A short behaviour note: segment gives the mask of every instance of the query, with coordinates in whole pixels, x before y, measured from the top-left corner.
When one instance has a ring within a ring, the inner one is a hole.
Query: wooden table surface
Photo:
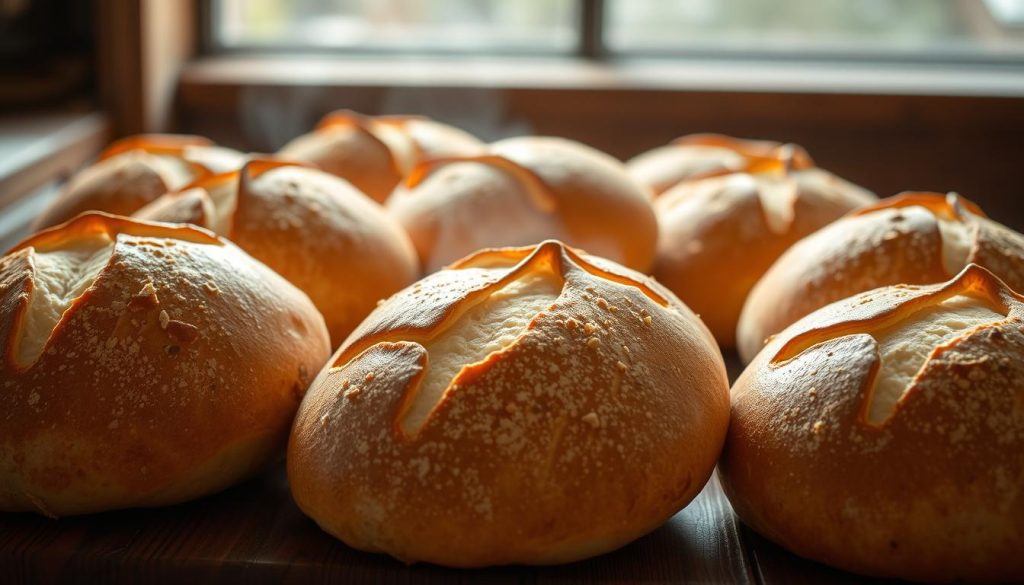
[[[290,497],[283,466],[222,493],[188,503],[159,509],[131,510],[53,520],[30,514],[0,514],[0,584],[31,582],[135,583],[268,582],[436,583],[463,582],[510,583],[758,583],[767,584],[878,583],[800,559],[752,533],[736,519],[714,476],[695,500],[659,529],[620,550],[583,562],[551,567],[505,567],[483,570],[456,570],[427,565],[406,566],[386,556],[356,552],[325,533],[301,513]],[[734,358],[729,360],[732,374],[739,370]]]

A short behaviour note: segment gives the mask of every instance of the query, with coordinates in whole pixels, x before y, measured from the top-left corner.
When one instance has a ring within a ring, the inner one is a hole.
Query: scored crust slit
[[[545,270],[512,280],[464,313],[451,324],[423,344],[427,354],[427,371],[402,417],[401,425],[406,434],[415,434],[422,426],[447,389],[458,381],[458,374],[465,368],[478,363],[511,345],[523,334],[536,315],[549,308],[560,294],[563,284],[559,276]],[[430,355],[447,357],[430,361]]]
[[[822,329],[814,329],[797,336],[783,346],[770,362],[773,366],[790,360],[811,347],[840,336],[863,334],[871,336],[877,352],[877,365],[865,391],[863,418],[868,425],[881,426],[893,413],[898,403],[913,386],[914,380],[934,354],[976,329],[1003,321],[1007,318],[1007,307],[997,299],[975,294],[962,294],[955,287],[935,294],[927,305],[919,301],[905,305],[898,310],[861,322],[855,320]],[[864,305],[873,301],[869,292],[856,299]]]
[[[751,360],[770,337],[805,315],[834,301],[881,286],[900,284],[928,284],[942,282],[956,275],[972,262],[992,271],[1015,290],[1024,290],[1024,236],[988,219],[976,205],[956,194],[905,193],[853,212],[796,243],[777,259],[752,289],[743,306],[736,331],[739,353],[745,361]]]
[[[26,368],[38,359],[53,331],[69,306],[86,291],[110,260],[115,244],[107,232],[93,232],[86,237],[69,245],[47,249],[34,249],[30,257],[33,273],[33,277],[29,295],[29,307],[25,314],[25,322],[14,342],[16,349],[16,362]]]
[[[877,425],[883,424],[893,413],[897,404],[913,386],[913,380],[924,366],[931,354],[975,329],[1006,319],[1005,308],[998,312],[985,300],[967,296],[957,295],[913,314],[915,321],[905,321],[874,334],[879,345],[880,365],[868,402],[867,423]]]

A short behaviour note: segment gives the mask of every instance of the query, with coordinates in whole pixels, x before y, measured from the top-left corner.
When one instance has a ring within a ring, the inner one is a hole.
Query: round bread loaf
[[[944,196],[934,193],[905,193],[852,213],[795,244],[772,265],[748,295],[739,321],[737,333],[740,355],[747,361],[753,358],[768,338],[805,315],[832,302],[866,290],[893,284],[926,284],[942,282],[957,274],[969,263],[979,264],[994,272],[1014,290],[1024,291],[1024,236],[988,219],[976,205],[954,194]]]
[[[712,472],[728,422],[727,380],[722,358],[706,328],[680,301],[651,279],[603,259],[583,256],[557,242],[549,241],[533,247],[481,251],[395,295],[375,311],[341,347],[315,381],[300,408],[289,444],[288,470],[291,489],[300,508],[327,531],[357,549],[387,553],[406,562],[423,561],[458,567],[569,562],[612,550],[656,528],[698,494]]]
[[[378,205],[345,181],[327,173],[300,164],[252,157],[242,170],[201,179],[180,193],[167,194],[136,213],[138,218],[199,225],[229,239],[247,252],[265,263],[306,293],[324,316],[334,345],[338,345],[373,309],[380,300],[413,282],[420,272],[416,256],[408,237],[397,223]]]
[[[93,212],[33,236],[0,259],[0,488],[0,511],[34,511],[51,517],[176,503],[219,491],[280,458],[291,422],[306,387],[328,357],[330,348],[323,320],[304,294],[235,246],[203,230],[131,220]]]
[[[792,149],[794,158],[793,165],[797,168],[813,168],[813,161],[803,149],[773,141],[747,140],[716,134],[693,134],[678,138],[667,145],[642,153],[626,163],[631,176],[658,196],[678,183],[708,176],[744,171],[752,159],[767,158],[777,158],[780,150],[787,148]]]
[[[605,154],[576,142],[552,137],[523,137],[494,142],[484,156],[455,157],[422,164],[388,202],[388,209],[407,230],[426,270],[430,272],[477,250],[489,247],[532,245],[551,237],[641,271],[648,271],[653,260],[657,236],[656,221],[645,191],[628,176],[620,162]]]
[[[296,138],[284,146],[278,153],[282,158],[312,163],[325,171],[345,179],[378,202],[385,201],[397,185],[419,162],[438,157],[473,155],[483,151],[484,145],[478,139],[457,128],[424,117],[410,116],[366,116],[347,110],[338,110],[325,116],[314,131]]]
[[[702,318],[723,348],[735,346],[737,322],[747,294],[772,263],[792,244],[852,210],[874,202],[874,195],[821,169],[803,167],[798,147],[776,149],[772,157],[748,159],[748,165],[740,171],[680,183],[653,202],[659,225],[659,236],[654,276],[674,292]]]
[[[187,135],[150,134],[132,136],[112,143],[100,156],[96,163],[82,170],[71,178],[62,192],[34,222],[34,230],[50,227],[66,221],[85,211],[96,210],[115,214],[128,215],[166,192],[175,190],[200,177],[240,168],[245,157],[237,151],[213,145],[208,139]]]
[[[1024,396],[1024,300],[985,269],[972,264],[950,282],[926,286],[901,285],[872,290],[822,308],[783,331],[760,353],[736,382],[732,391],[732,421],[719,469],[725,491],[740,517],[755,530],[799,555],[854,572],[928,582],[1020,582],[1024,576]]]

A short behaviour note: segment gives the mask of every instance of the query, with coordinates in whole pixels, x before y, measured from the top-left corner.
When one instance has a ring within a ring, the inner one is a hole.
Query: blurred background
[[[1024,147],[1024,0],[533,0],[94,0],[90,1],[0,0],[0,234],[33,213],[71,171],[90,159],[110,139],[133,133],[167,131],[196,133],[244,150],[270,151],[311,128],[325,112],[344,107],[370,114],[393,113],[425,114],[463,127],[487,140],[525,133],[567,135],[624,159],[690,132],[714,132],[804,144],[819,165],[885,195],[909,189],[959,192],[981,203],[990,214],[1021,231],[1024,225],[1019,169]]]

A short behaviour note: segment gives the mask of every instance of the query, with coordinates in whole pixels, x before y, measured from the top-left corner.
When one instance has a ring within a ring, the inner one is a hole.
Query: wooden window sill
[[[0,118],[0,246],[5,250],[23,236],[29,223],[56,191],[56,186],[98,153],[109,139],[109,124],[106,116],[92,111],[70,111],[66,109],[50,109],[16,114],[6,114]]]
[[[886,64],[850,62],[809,62],[659,59],[640,59],[606,62],[596,62],[565,58],[436,58],[369,56],[278,55],[236,54],[202,58],[186,65],[180,78],[181,88],[185,96],[205,86],[450,87],[514,89],[654,90],[778,93],[837,93],[846,94],[1020,97],[1024,95],[1024,67],[968,64]]]

